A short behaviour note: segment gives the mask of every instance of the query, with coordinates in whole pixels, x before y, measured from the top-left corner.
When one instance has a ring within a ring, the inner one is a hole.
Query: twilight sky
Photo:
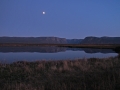
[[[0,0],[0,37],[3,36],[17,36],[22,37],[22,36],[26,37],[33,36],[31,37],[51,36],[67,38],[69,39],[74,38],[83,38],[87,36],[96,36],[100,37],[105,36],[111,36],[113,37],[120,36],[120,0]],[[44,10],[46,14],[41,14]]]

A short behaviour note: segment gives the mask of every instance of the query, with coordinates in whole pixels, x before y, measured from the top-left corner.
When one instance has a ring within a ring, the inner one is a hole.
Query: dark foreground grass
[[[55,61],[45,61],[27,62],[23,61],[17,62],[15,62],[11,64],[0,64],[0,90],[120,90],[120,59],[116,57],[112,57],[110,58],[98,59],[94,58],[81,60],[75,60]]]

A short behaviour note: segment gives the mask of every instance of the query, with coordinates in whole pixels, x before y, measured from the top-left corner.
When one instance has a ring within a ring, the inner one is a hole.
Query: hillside
[[[87,37],[83,39],[70,39],[55,37],[0,37],[0,43],[26,43],[41,44],[120,44],[120,37]]]
[[[0,37],[0,43],[30,43],[43,44],[78,44],[83,40],[81,39],[70,39],[55,37]]]
[[[42,44],[40,43],[49,44],[66,44],[67,42],[68,41],[64,38],[52,37],[0,37],[0,43],[29,43]]]
[[[87,37],[81,41],[81,44],[120,44],[120,37]]]
[[[77,44],[82,43],[80,42],[84,39],[67,39],[67,44]]]

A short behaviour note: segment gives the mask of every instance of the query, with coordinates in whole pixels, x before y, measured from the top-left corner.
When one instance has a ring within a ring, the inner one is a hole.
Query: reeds
[[[31,62],[23,61],[15,62],[11,64],[0,64],[0,90],[119,90],[120,88],[120,59],[117,57],[111,57],[110,58],[98,59],[100,58],[81,59],[71,60],[47,61],[39,61]]]

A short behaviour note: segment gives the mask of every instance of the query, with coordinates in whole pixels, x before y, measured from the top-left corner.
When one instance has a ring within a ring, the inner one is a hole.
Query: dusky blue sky
[[[117,37],[120,36],[120,0],[0,0],[0,36],[6,36],[31,37],[53,36],[57,37],[70,38],[83,38],[87,36],[96,36],[100,37],[105,36]],[[44,16],[42,13],[44,10],[46,13]]]

